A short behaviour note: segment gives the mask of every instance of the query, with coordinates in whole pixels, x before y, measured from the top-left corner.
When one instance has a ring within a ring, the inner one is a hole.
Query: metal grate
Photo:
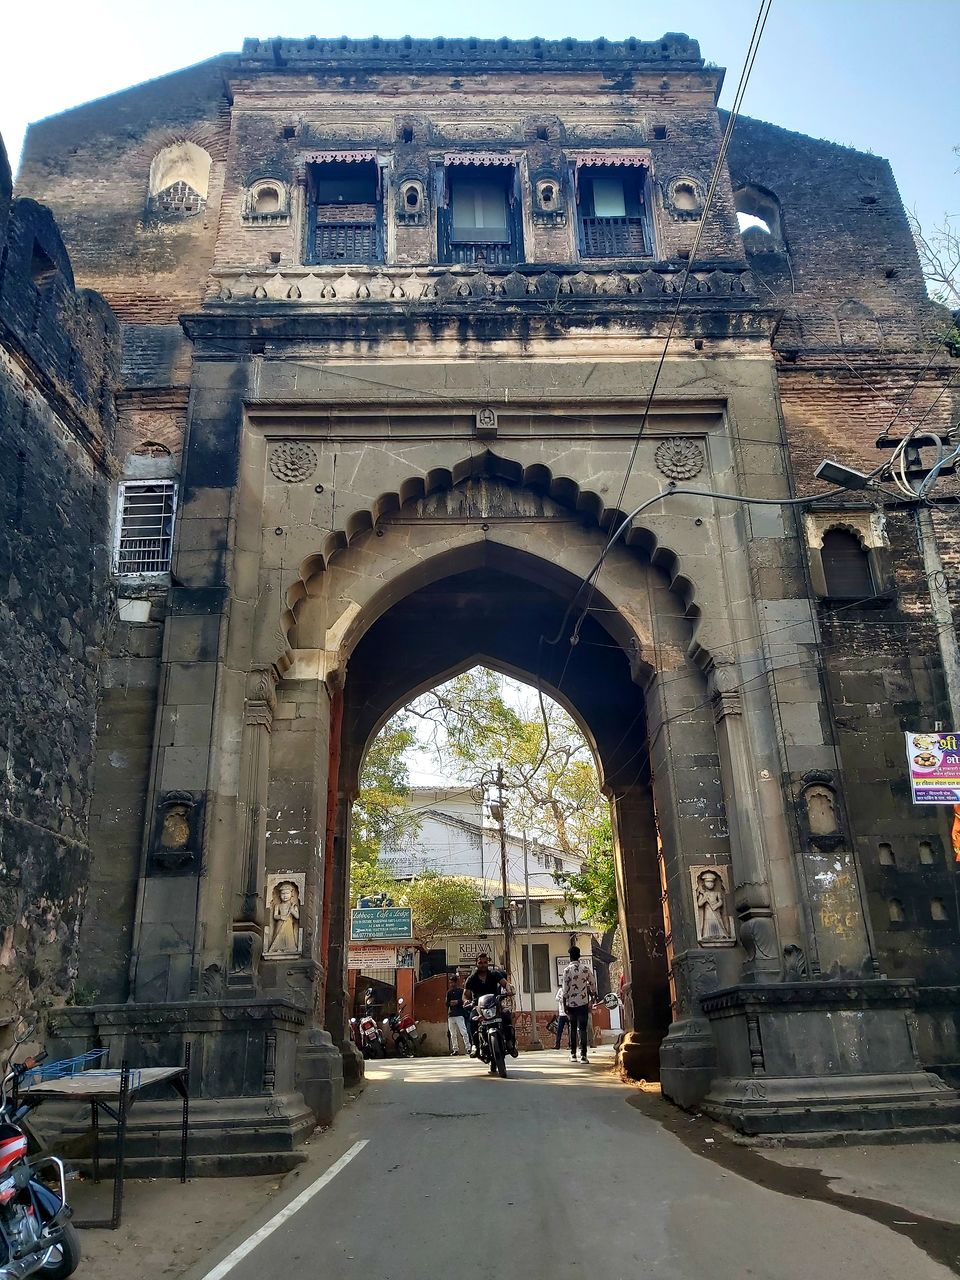
[[[597,258],[608,257],[632,257],[649,255],[651,251],[648,241],[644,219],[631,217],[581,217],[581,225],[584,256]]]
[[[169,572],[171,565],[173,529],[176,501],[176,485],[174,481],[153,481],[149,482],[126,482],[121,485],[119,518],[115,553],[115,569],[118,574],[152,574]]]
[[[322,211],[318,208],[317,215],[315,241],[315,259],[322,262],[343,261],[354,263],[381,261],[380,240],[376,219],[328,220],[322,217]]]
[[[451,243],[450,261],[463,264],[510,265],[518,260],[512,243]]]

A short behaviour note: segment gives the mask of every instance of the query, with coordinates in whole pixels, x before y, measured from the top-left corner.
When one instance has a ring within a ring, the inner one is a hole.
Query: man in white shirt
[[[571,946],[568,952],[571,961],[564,970],[561,983],[565,1010],[570,1022],[570,1044],[571,1060],[576,1062],[578,1039],[580,1046],[580,1062],[587,1062],[587,1042],[590,1006],[598,999],[596,981],[591,967],[581,960],[579,947]]]
[[[565,1009],[563,988],[561,987],[557,990],[556,999],[558,1009],[556,1023],[556,1035],[555,1050],[561,1049],[562,1035],[569,1022]]]

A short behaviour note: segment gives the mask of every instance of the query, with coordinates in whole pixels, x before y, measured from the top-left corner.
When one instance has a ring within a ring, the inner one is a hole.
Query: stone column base
[[[660,1051],[661,1037],[655,1033],[631,1031],[621,1037],[617,1047],[617,1065],[630,1079],[651,1081],[660,1079]]]
[[[50,1014],[48,1046],[51,1058],[66,1057],[103,1047],[108,1051],[104,1066],[117,1069],[125,1059],[134,1072],[138,1067],[183,1065],[189,1047],[190,1128],[188,1146],[193,1174],[213,1174],[281,1171],[292,1167],[304,1158],[294,1149],[313,1131],[318,1118],[328,1123],[343,1100],[341,1057],[324,1032],[308,1027],[308,1010],[292,1001],[262,997],[243,999],[206,999],[175,1003],[143,1003],[65,1008]],[[158,1087],[149,1098],[135,1096],[128,1126],[127,1152],[131,1171],[140,1176],[166,1176],[178,1172],[180,1100]],[[47,1103],[37,1114],[39,1126],[48,1129],[57,1117],[64,1125],[63,1137],[80,1141],[89,1124],[89,1113]],[[109,1152],[110,1125],[103,1123],[100,1137]],[[58,1149],[62,1140],[50,1134],[51,1145]]]
[[[716,991],[700,999],[717,1045],[718,1065],[715,1079],[699,1107],[752,1139],[807,1145],[846,1141],[875,1142],[937,1138],[960,1133],[960,1096],[939,1077],[920,1068],[913,1035],[913,1008],[916,992],[913,981],[853,980],[737,986]]]
[[[706,1018],[688,1018],[672,1023],[659,1051],[662,1095],[684,1109],[698,1106],[706,1095],[717,1072],[717,1056],[716,1045]]]

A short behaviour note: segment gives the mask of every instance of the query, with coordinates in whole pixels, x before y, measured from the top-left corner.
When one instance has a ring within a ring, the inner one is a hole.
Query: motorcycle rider
[[[491,968],[488,955],[482,951],[476,957],[476,966],[464,985],[464,990],[472,996],[475,1009],[481,996],[490,994],[503,995],[507,985],[507,976],[503,971]],[[512,1011],[501,1006],[501,1013],[503,1022],[505,1046],[508,1052],[514,1057],[518,1057]],[[475,1036],[470,1053],[471,1058],[477,1056],[478,1049]]]

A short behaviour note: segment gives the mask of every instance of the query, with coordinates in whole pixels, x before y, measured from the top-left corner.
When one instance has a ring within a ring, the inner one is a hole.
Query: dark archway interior
[[[595,618],[588,618],[569,662],[566,638],[558,646],[540,645],[541,636],[555,637],[569,602],[551,589],[496,567],[482,567],[453,575],[410,593],[386,612],[361,638],[349,660],[344,706],[342,777],[346,785],[356,777],[366,745],[386,713],[466,662],[489,660],[535,683],[538,667],[546,693],[561,688],[563,699],[586,728],[597,751],[605,784],[612,789],[646,771],[646,730],[643,692],[632,679],[627,655]]]
[[[648,940],[654,931],[663,940],[663,918],[652,807],[618,800],[649,787],[644,693],[631,676],[630,659],[613,635],[623,634],[623,620],[599,594],[592,600],[596,617],[587,618],[573,654],[565,640],[554,648],[540,643],[542,636],[556,636],[576,583],[565,594],[561,583],[532,580],[526,558],[517,556],[515,573],[498,558],[413,589],[381,614],[358,641],[349,659],[344,695],[340,778],[341,814],[337,826],[335,904],[347,904],[349,812],[366,746],[390,713],[450,673],[484,661],[534,683],[539,669],[545,693],[555,696],[559,684],[562,699],[581,724],[595,748],[606,790],[613,796],[624,877],[634,887],[627,904],[638,921],[630,933]],[[633,986],[641,981],[647,991],[633,1009],[656,1045],[669,1024],[666,961],[662,944],[652,949],[647,941],[632,967]],[[339,921],[331,916],[330,972],[342,971],[346,916]],[[328,1026],[341,1025],[342,1014],[331,985],[327,1012]]]

